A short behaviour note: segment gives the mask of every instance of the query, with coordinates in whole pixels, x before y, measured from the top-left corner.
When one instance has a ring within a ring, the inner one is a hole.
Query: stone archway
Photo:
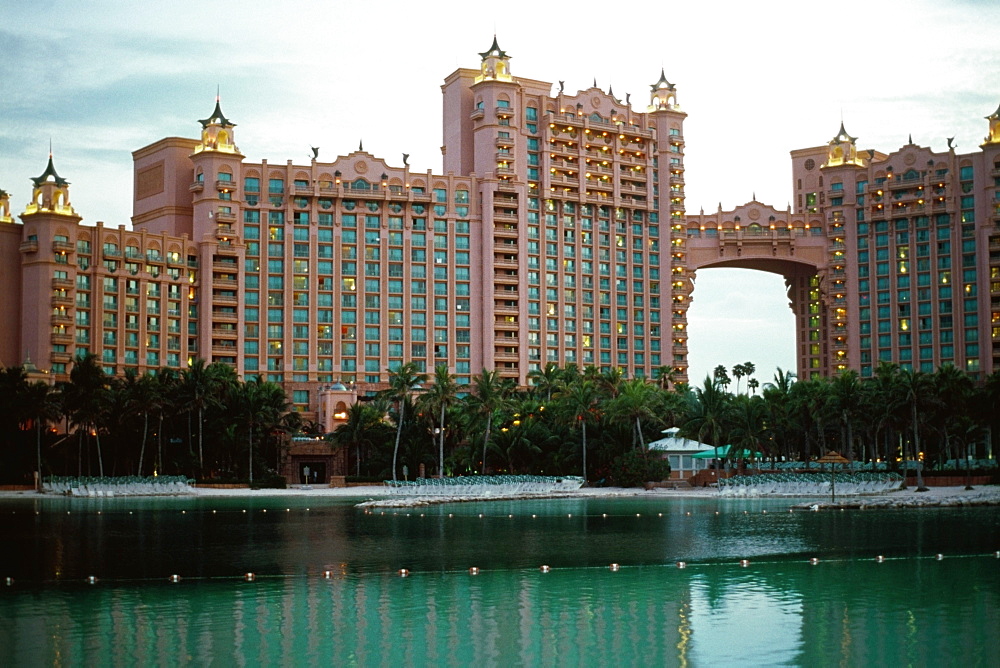
[[[847,363],[847,322],[842,227],[836,220],[827,225],[815,216],[794,214],[753,201],[732,210],[689,217],[682,245],[685,265],[673,269],[675,319],[686,312],[693,296],[697,271],[710,268],[742,268],[779,274],[784,278],[788,300],[796,320],[796,371],[800,378],[832,374]]]

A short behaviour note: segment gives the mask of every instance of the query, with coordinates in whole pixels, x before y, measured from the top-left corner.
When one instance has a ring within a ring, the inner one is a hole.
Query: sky
[[[686,205],[690,214],[741,205],[753,198],[783,209],[792,197],[789,150],[826,144],[843,122],[860,147],[892,152],[912,140],[941,152],[953,136],[960,152],[974,150],[986,135],[986,117],[1000,106],[999,1],[892,0],[821,3],[794,1],[722,2],[542,3],[517,0],[501,3],[383,1],[378,3],[246,1],[228,4],[176,1],[161,3],[55,1],[40,5],[0,0],[0,188],[10,193],[12,209],[18,213],[30,199],[30,178],[43,172],[51,140],[58,173],[71,182],[71,201],[85,223],[130,224],[133,151],[166,136],[197,137],[197,119],[210,115],[218,86],[225,114],[237,124],[236,141],[250,161],[308,161],[311,146],[319,146],[321,161],[352,152],[363,139],[365,150],[401,167],[404,151],[413,169],[441,171],[441,82],[458,67],[474,68],[496,33],[499,44],[510,55],[512,75],[552,82],[565,81],[568,93],[596,84],[643,110],[662,66],[685,112]],[[698,272],[690,315],[690,377],[695,384],[715,367],[753,361],[761,384],[770,381],[776,368],[795,369],[793,320],[781,277],[747,270],[709,269]]]

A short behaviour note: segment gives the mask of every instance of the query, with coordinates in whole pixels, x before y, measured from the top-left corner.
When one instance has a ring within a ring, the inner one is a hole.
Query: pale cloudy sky
[[[689,115],[685,124],[688,212],[740,205],[752,197],[783,209],[791,197],[789,150],[823,144],[838,130],[841,118],[862,147],[893,151],[908,140],[943,151],[953,135],[961,152],[974,149],[986,133],[985,117],[1000,105],[1000,1],[907,0],[816,2],[765,0],[758,2],[503,2],[203,2],[58,1],[41,4],[0,0],[0,188],[12,193],[12,207],[19,210],[30,198],[29,178],[43,172],[51,137],[59,173],[72,183],[72,202],[86,223],[128,224],[131,211],[131,151],[165,136],[197,136],[197,120],[210,114],[217,85],[221,87],[224,112],[238,124],[237,142],[250,160],[307,161],[310,146],[321,146],[321,159],[351,152],[363,138],[366,150],[399,165],[404,151],[415,168],[441,170],[441,80],[458,67],[475,67],[496,31],[500,45],[512,56],[512,74],[554,82],[564,80],[570,92],[597,84],[643,109],[661,66],[678,88],[679,102]],[[754,361],[760,382],[770,381],[775,368],[794,369],[793,323],[780,277],[751,271],[713,269],[699,273],[690,318],[692,380],[696,382],[717,365]]]

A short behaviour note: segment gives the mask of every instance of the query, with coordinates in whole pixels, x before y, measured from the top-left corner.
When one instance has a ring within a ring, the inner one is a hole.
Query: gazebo
[[[712,446],[695,440],[679,437],[679,427],[672,427],[663,431],[667,436],[651,443],[647,446],[649,450],[660,454],[668,460],[671,468],[670,479],[675,480],[687,480],[693,476],[699,471],[707,468],[708,462],[704,459],[696,459],[697,455],[707,449],[711,450]]]

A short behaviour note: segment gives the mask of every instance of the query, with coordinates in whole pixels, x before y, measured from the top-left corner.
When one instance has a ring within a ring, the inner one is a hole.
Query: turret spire
[[[479,53],[481,60],[481,69],[480,74],[476,79],[477,83],[484,80],[509,81],[513,80],[510,74],[509,67],[510,56],[503,50],[499,47],[496,34],[494,34],[493,42],[487,51]]]

